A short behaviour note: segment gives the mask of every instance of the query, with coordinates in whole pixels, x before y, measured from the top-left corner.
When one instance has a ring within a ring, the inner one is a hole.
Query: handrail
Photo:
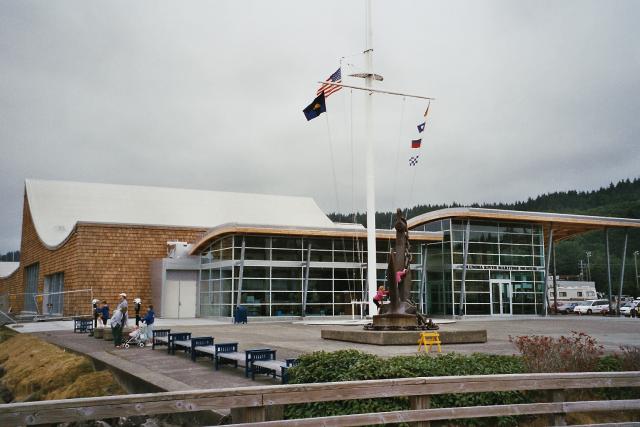
[[[256,421],[264,421],[265,406],[276,405],[389,397],[425,397],[442,394],[502,391],[553,390],[619,387],[640,387],[640,371],[625,372],[547,373],[428,377],[304,384],[279,385],[168,392],[17,403],[0,405],[0,426],[13,426],[109,418],[115,416],[149,415],[156,414],[232,408],[242,408],[253,414],[250,418]],[[414,408],[424,410],[429,406]]]
[[[0,310],[0,316],[2,316],[8,319],[9,319],[10,322],[8,323],[18,324],[18,322],[6,313],[4,311]]]
[[[611,411],[618,412],[640,409],[640,400],[616,400],[612,401],[592,401],[522,404],[463,407],[414,410],[405,410],[389,412],[332,416],[304,419],[283,420],[249,423],[232,424],[229,426],[238,427],[323,426],[360,426],[399,423],[476,418],[506,416],[537,415],[560,413]]]

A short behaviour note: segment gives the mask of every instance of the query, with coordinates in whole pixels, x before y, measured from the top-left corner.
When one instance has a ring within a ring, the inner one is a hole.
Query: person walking
[[[155,314],[153,309],[153,305],[149,305],[148,310],[144,318],[140,320],[147,325],[147,331],[148,343],[153,337],[153,331],[155,319]]]
[[[127,310],[122,311],[124,317],[123,322],[123,327],[127,326],[128,320],[128,307],[127,294],[123,292],[119,294],[120,300],[117,308],[121,310],[121,312],[123,308]]]
[[[124,324],[127,307],[119,308],[113,311],[113,315],[111,319],[111,325],[114,341],[114,345],[117,349],[121,348],[122,340],[122,332]]]
[[[98,306],[99,302],[99,300],[97,299],[93,299],[92,302],[93,311],[94,325],[94,329],[97,328],[97,324],[99,315],[100,314]]]
[[[141,319],[140,315],[141,305],[141,299],[139,298],[135,298],[134,301],[135,319],[135,323],[138,327]]]
[[[103,326],[107,326],[107,321],[109,318],[110,313],[110,309],[108,304],[106,300],[103,300],[101,309]]]

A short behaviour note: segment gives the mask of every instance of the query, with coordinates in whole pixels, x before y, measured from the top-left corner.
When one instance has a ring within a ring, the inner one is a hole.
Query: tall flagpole
[[[372,93],[367,93],[365,103],[365,120],[364,122],[367,148],[366,146],[366,180],[367,228],[367,272],[369,311],[371,316],[377,313],[377,309],[373,301],[377,288],[376,249],[375,193],[375,171],[374,152],[372,130]],[[372,31],[371,0],[366,0],[365,6],[366,22],[366,47],[364,52],[366,69],[365,86],[371,89],[374,76],[372,61]]]

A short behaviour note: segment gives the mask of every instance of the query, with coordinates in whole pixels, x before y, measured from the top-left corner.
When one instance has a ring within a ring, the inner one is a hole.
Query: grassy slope
[[[87,358],[70,353],[30,335],[24,334],[18,334],[3,342],[0,346],[0,363],[4,368],[6,372],[1,381],[9,388],[15,397],[15,401],[63,399],[69,398],[102,396],[125,393],[115,381],[111,374],[107,371],[95,371],[92,364]]]

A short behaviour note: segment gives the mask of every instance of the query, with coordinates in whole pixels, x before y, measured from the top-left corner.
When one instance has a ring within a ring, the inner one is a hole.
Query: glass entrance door
[[[499,280],[491,280],[491,299],[492,315],[512,315],[512,286],[510,280],[505,280],[501,279]]]

